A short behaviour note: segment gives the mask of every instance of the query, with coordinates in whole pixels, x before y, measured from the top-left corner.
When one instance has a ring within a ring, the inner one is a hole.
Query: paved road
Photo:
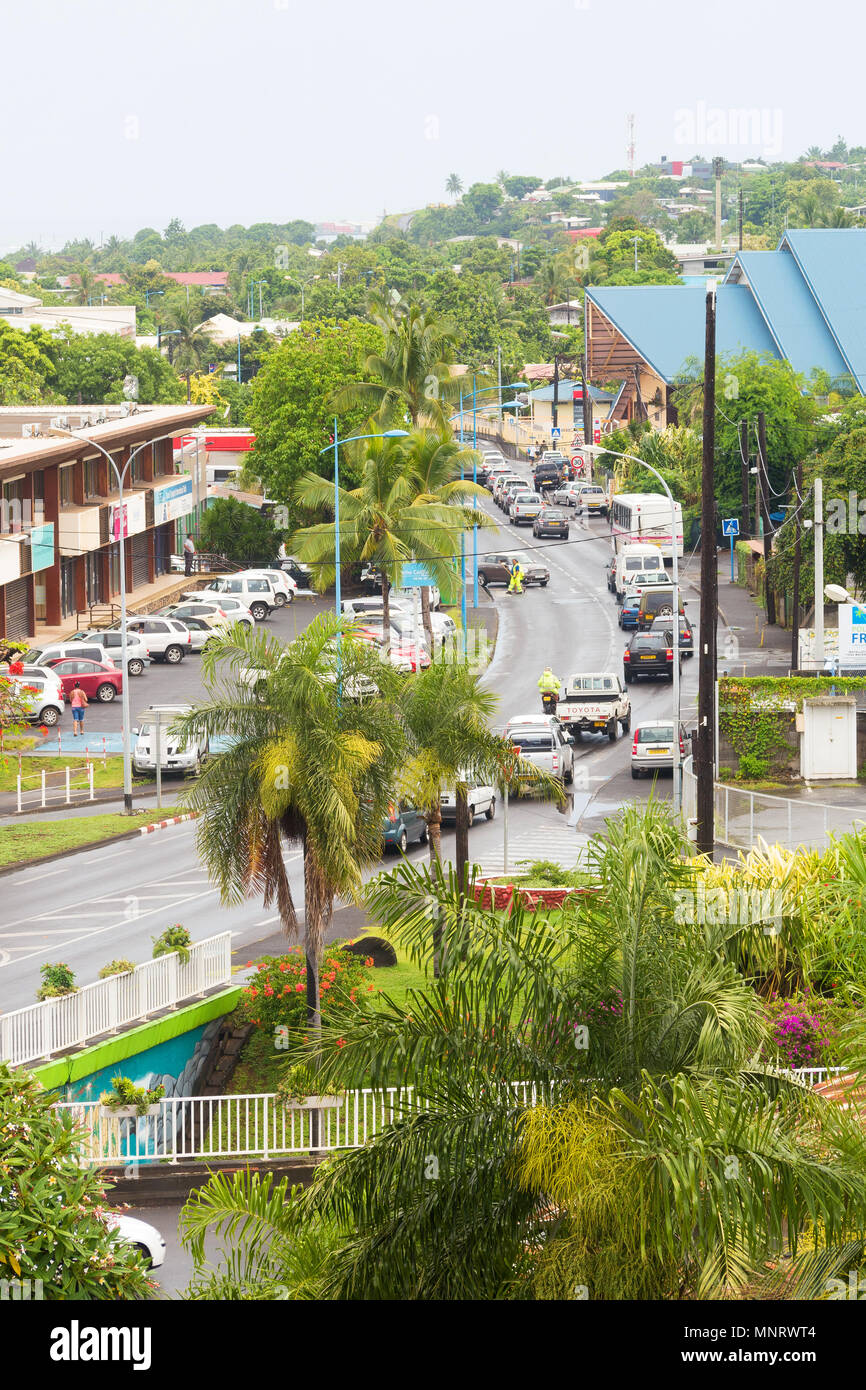
[[[116,956],[140,961],[151,957],[151,938],[176,921],[185,924],[195,941],[231,929],[236,961],[246,961],[279,931],[277,915],[254,899],[229,907],[222,906],[195,853],[195,824],[186,823],[135,841],[106,846],[40,867],[36,865],[6,877],[3,890],[7,908],[0,931],[0,1008],[5,1012],[33,1002],[42,962],[60,959],[72,965],[80,982],[93,981],[102,965]],[[499,697],[498,722],[538,709],[537,675],[549,660],[561,676],[576,670],[619,670],[624,638],[616,623],[617,607],[605,584],[602,570],[609,551],[606,522],[595,520],[586,525],[573,524],[570,542],[537,542],[525,531],[481,532],[482,550],[535,548],[552,570],[548,589],[529,589],[522,598],[494,591],[502,619],[496,653],[485,679]],[[573,864],[588,832],[603,828],[603,819],[629,798],[649,796],[650,782],[631,782],[628,738],[586,737],[575,751],[585,790],[576,792],[571,823],[552,806],[530,801],[513,802],[509,814],[509,865],[522,858],[551,858]],[[199,693],[198,658],[189,657],[178,670],[158,666],[134,684],[147,702],[192,699]],[[500,809],[494,822],[478,821],[471,834],[472,857],[486,869],[502,867],[503,819]],[[633,722],[671,715],[671,686],[663,682],[632,685]],[[295,604],[270,620],[274,632],[289,638],[324,605]],[[697,681],[696,661],[684,662],[682,709],[687,720],[694,710]],[[290,848],[285,852],[294,897],[302,903],[301,853]],[[120,718],[120,705],[99,710],[100,719]],[[455,832],[444,830],[443,851],[449,856]],[[671,778],[659,780],[658,795],[670,796]],[[331,939],[346,932],[337,913]],[[427,851],[413,848],[409,859],[422,860]],[[491,501],[487,506],[498,524],[502,517]],[[693,621],[697,618],[697,600],[688,608]]]

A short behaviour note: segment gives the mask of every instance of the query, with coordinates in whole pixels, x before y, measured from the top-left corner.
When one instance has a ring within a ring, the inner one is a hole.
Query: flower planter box
[[[321,1096],[309,1096],[302,1100],[294,1099],[281,1102],[284,1108],[294,1110],[308,1110],[331,1109],[339,1108],[343,1098],[335,1095],[325,1095]]]
[[[477,879],[474,888],[475,900],[482,908],[496,910],[511,910],[516,903],[531,911],[562,907],[566,902],[598,890],[591,887],[576,887],[522,888],[516,875],[512,883],[495,883],[487,879]]]
[[[142,1115],[135,1106],[130,1105],[115,1107],[104,1105],[100,1107],[102,1117],[123,1119],[134,1118],[142,1118],[159,1114],[161,1110],[161,1104],[157,1102],[148,1106]]]

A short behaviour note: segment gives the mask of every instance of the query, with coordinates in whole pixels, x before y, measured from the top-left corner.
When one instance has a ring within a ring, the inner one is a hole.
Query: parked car
[[[422,813],[404,799],[390,806],[388,818],[383,825],[383,840],[386,851],[390,849],[405,854],[411,841],[424,845],[428,837],[427,823]]]
[[[545,505],[536,518],[533,524],[533,535],[538,538],[546,536],[553,536],[568,540],[570,531],[570,525],[568,513],[560,508]]]
[[[122,634],[119,630],[107,629],[91,629],[76,633],[71,640],[85,642],[94,641],[104,648],[109,658],[116,666],[121,666],[122,656]],[[148,649],[140,634],[131,632],[127,622],[127,673],[131,676],[141,676],[150,664],[150,658]]]
[[[635,727],[631,752],[631,777],[636,780],[645,772],[653,773],[660,769],[673,769],[673,726],[672,721],[646,721]],[[680,761],[685,757],[685,745],[681,726],[679,747]]]
[[[510,568],[515,559],[519,560],[523,573],[523,582],[525,586],[534,585],[544,587],[548,585],[550,577],[549,569],[542,565],[527,563],[525,556],[517,552],[499,552],[480,555],[478,559],[479,581],[486,587],[496,584],[508,584],[510,580]]]
[[[623,671],[625,683],[630,683],[639,677],[654,676],[673,681],[673,649],[668,640],[668,632],[635,632],[623,653]]]
[[[278,567],[292,578],[300,590],[309,590],[312,586],[312,570],[295,557],[287,556],[278,561]]]
[[[32,648],[22,654],[21,659],[24,664],[36,666],[48,666],[65,658],[80,658],[114,665],[113,659],[107,646],[100,641],[69,641]]]
[[[577,501],[577,510],[580,515],[607,515],[608,509],[608,497],[604,488],[596,484],[583,484],[580,490]]]
[[[531,524],[542,510],[543,500],[540,494],[527,490],[516,490],[512,498],[509,509],[509,518],[512,525],[519,526],[525,523]]]
[[[362,596],[341,601],[341,611],[348,616],[353,616],[364,622],[368,617],[381,619],[383,608],[382,597]],[[450,616],[441,612],[431,611],[430,618],[434,641],[437,648],[456,635],[457,629],[456,624]],[[408,620],[408,630],[414,633],[416,607],[407,600],[391,595],[389,605],[392,620],[397,617]],[[423,625],[418,623],[423,637],[424,632]]]
[[[552,499],[556,505],[565,506],[576,508],[579,496],[584,484],[570,481],[564,483],[553,492]]]
[[[279,605],[277,601],[277,592],[272,581],[263,577],[247,577],[240,575],[218,577],[209,581],[207,588],[197,591],[201,595],[209,594],[220,596],[234,597],[246,607],[256,621],[265,621]]]
[[[34,664],[22,664],[22,670],[17,673],[11,673],[7,664],[0,667],[0,678],[15,681],[22,677],[47,680],[49,686],[53,686],[55,691],[58,696],[62,695],[62,683],[60,678],[50,666],[38,666]]]
[[[140,633],[147,646],[151,659],[162,661],[168,664],[178,664],[192,648],[192,641],[190,631],[180,620],[153,615],[134,617],[127,622],[129,630]]]
[[[682,613],[679,618],[679,649],[682,657],[692,657],[694,653],[694,636],[691,623]],[[671,646],[673,641],[673,614],[669,616],[659,616],[653,619],[649,632],[664,631],[670,634],[669,639]]]
[[[110,1211],[103,1213],[103,1218],[110,1229],[116,1231],[121,1241],[134,1247],[142,1256],[145,1263],[151,1268],[157,1268],[165,1262],[166,1244],[158,1229],[142,1220],[121,1213]]]
[[[276,606],[280,608],[292,602],[298,586],[296,582],[288,572],[281,569],[261,568],[250,568],[240,572],[234,577],[239,578],[264,578],[270,581],[274,589]]]
[[[198,774],[209,755],[209,742],[204,734],[188,741],[182,741],[167,728],[163,727],[159,732],[159,759],[161,771]],[[146,712],[142,724],[132,730],[136,737],[132,758],[133,768],[138,773],[155,772],[157,752],[157,730],[155,724],[147,723]],[[173,708],[178,716],[189,712],[190,706],[180,705]]]
[[[493,786],[477,783],[469,783],[467,787],[467,802],[469,810],[469,821],[470,827],[477,816],[484,814],[488,821],[494,819],[496,810],[496,794]],[[453,788],[440,795],[440,815],[443,823],[456,822],[456,793]]]
[[[59,677],[55,677],[51,668],[45,668],[37,674],[28,673],[20,676],[7,677],[24,704],[27,723],[49,727],[57,725],[63,714],[65,707],[63,690]]]
[[[94,698],[102,703],[111,703],[123,690],[123,672],[112,664],[86,660],[79,658],[72,659],[66,658],[51,663],[53,671],[60,677],[64,694],[68,700],[74,687],[78,684],[88,699]]]
[[[521,758],[558,779],[564,784],[572,783],[574,754],[572,736],[564,730],[557,718],[551,715],[536,714],[512,717],[505,727],[504,735],[520,753]]]
[[[189,606],[192,616],[206,616],[205,610],[209,610],[228,627],[237,621],[248,627],[255,627],[255,621],[249,609],[243,601],[227,595],[210,594],[205,591],[191,591],[182,597],[182,603],[177,606]],[[182,616],[178,613],[172,615],[183,621]]]

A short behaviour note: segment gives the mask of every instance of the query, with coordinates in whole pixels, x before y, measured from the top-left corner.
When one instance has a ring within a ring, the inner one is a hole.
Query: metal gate
[[[5,627],[6,638],[21,639],[29,637],[33,631],[31,620],[31,581],[29,577],[24,577],[5,585],[5,606],[6,610]]]
[[[148,583],[150,579],[149,560],[150,532],[145,532],[132,537],[132,588]]]

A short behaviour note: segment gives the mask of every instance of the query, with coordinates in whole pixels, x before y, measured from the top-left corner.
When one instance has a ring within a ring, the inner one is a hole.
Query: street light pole
[[[479,606],[478,591],[478,525],[474,522],[473,527],[473,605],[476,610]],[[477,487],[477,402],[476,377],[473,373],[473,484]],[[499,396],[501,402],[501,388]]]
[[[823,505],[823,477],[815,477],[814,482],[814,535],[815,627],[814,658],[817,670],[822,671],[824,663],[824,530]]]
[[[705,315],[705,344],[702,443],[701,578],[701,610],[699,666],[698,722],[695,767],[697,782],[697,851],[712,858],[714,846],[714,735],[717,668],[716,655],[717,601],[718,570],[715,541],[714,451],[715,441],[715,283],[709,282],[706,296]]]

